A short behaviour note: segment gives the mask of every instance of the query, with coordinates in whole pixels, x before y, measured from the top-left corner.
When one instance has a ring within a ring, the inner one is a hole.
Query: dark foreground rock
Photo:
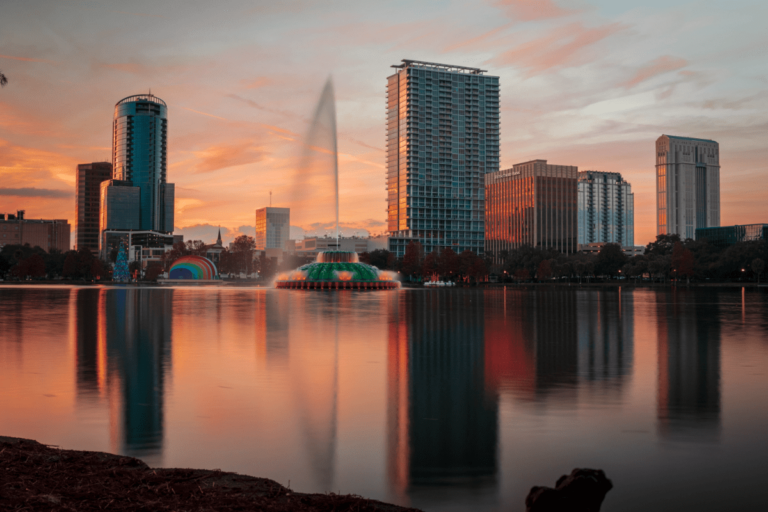
[[[526,512],[599,512],[602,503],[607,493],[613,486],[611,481],[607,478],[602,470],[584,469],[577,468],[569,475],[564,475],[558,480],[554,489],[549,487],[533,487],[526,498]]]
[[[0,437],[0,510],[51,511],[195,511],[332,511],[404,512],[416,511],[351,495],[297,493],[271,480],[215,470],[175,469],[153,469],[138,459],[98,452],[63,450],[26,439]]]

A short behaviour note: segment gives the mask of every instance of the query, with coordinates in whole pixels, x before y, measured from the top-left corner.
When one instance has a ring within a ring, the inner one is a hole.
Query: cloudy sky
[[[254,209],[268,204],[271,190],[274,206],[291,206],[296,182],[313,191],[315,204],[330,204],[331,190],[326,183],[295,175],[304,137],[325,80],[332,75],[336,93],[339,138],[341,220],[346,232],[385,230],[385,88],[391,65],[404,58],[479,67],[501,77],[501,168],[540,157],[554,163],[622,173],[634,186],[636,215],[635,244],[645,244],[655,237],[654,142],[662,133],[713,139],[721,144],[722,225],[768,221],[765,200],[768,181],[768,33],[765,29],[768,5],[764,0],[699,1],[549,0],[271,1],[123,0],[2,0],[0,7],[0,69],[10,81],[0,92],[0,211],[26,210],[29,218],[74,218],[75,165],[110,159],[113,106],[121,98],[150,90],[169,104],[169,181],[176,184],[176,227],[189,238],[213,239],[220,224],[226,242],[239,233],[253,233]],[[302,212],[293,204],[292,224],[309,231],[321,229],[332,221],[332,208]]]

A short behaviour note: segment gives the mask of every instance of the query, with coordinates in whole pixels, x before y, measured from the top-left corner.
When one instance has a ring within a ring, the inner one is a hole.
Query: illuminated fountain
[[[388,271],[382,271],[373,266],[359,262],[357,253],[344,251],[325,251],[319,253],[315,262],[303,266],[293,271],[278,275],[275,284],[275,288],[320,290],[342,290],[346,289],[365,290],[372,290],[395,289],[400,287],[400,283],[396,279],[396,274]]]
[[[396,273],[380,270],[373,266],[360,262],[356,252],[334,250],[319,253],[315,262],[303,266],[293,271],[279,274],[275,281],[275,288],[294,289],[335,290],[349,289],[368,290],[396,289],[401,286]],[[339,248],[339,196],[337,136],[335,103],[332,83],[330,77],[324,87],[304,144],[304,152],[293,195],[294,202],[305,196],[307,192],[305,181],[313,166],[312,162],[322,161],[321,167],[330,174],[333,181],[335,207],[336,247]]]

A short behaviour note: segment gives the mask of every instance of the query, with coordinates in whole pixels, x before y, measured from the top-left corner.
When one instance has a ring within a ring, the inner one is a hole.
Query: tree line
[[[77,251],[72,250],[64,252],[56,249],[46,251],[38,246],[32,247],[28,244],[23,245],[4,245],[0,251],[0,276],[4,279],[13,278],[21,280],[32,279],[52,279],[61,278],[92,281],[109,278],[110,264],[101,260],[92,254],[90,250],[84,248]]]

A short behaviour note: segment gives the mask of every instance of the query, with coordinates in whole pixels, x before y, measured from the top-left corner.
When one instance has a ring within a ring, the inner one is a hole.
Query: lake
[[[139,457],[154,466],[219,469],[270,478],[297,491],[350,493],[428,510],[524,510],[524,498],[532,485],[550,485],[577,466],[604,469],[615,485],[603,505],[603,511],[768,510],[768,493],[764,480],[768,451],[768,290],[733,288],[520,288],[321,292],[219,287],[158,288],[1,286],[0,291],[0,435],[24,437],[70,449],[105,451]]]

